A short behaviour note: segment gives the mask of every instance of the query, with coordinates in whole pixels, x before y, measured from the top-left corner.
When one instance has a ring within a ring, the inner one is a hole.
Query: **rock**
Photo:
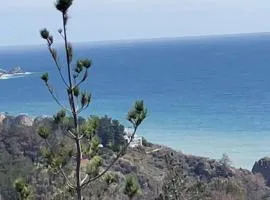
[[[6,117],[6,115],[5,114],[0,113],[0,127],[2,127],[3,124],[3,122]],[[1,129],[1,128],[0,128]]]
[[[113,166],[114,170],[122,173],[123,174],[135,173],[137,172],[137,167],[130,161],[122,158],[121,160],[120,158],[117,165]]]
[[[211,172],[210,168],[210,164],[207,162],[199,162],[195,168],[195,174],[199,175],[200,176],[209,178],[211,175],[210,170]]]
[[[211,160],[211,159],[193,156],[185,156],[184,167],[190,174],[193,174],[199,177],[203,180],[210,180],[214,177],[224,178],[228,178],[234,176],[234,170],[232,167],[228,166],[225,165],[216,160]]]
[[[12,116],[7,116],[3,119],[2,123],[3,127],[3,130],[10,130],[13,125],[13,120],[16,118]]]
[[[6,115],[0,115],[0,127],[2,124],[2,130],[10,130],[15,127],[19,128],[23,126],[25,127],[29,127],[33,126],[33,119],[31,117],[21,114],[23,115],[15,116],[17,117]]]
[[[254,174],[259,173],[263,176],[266,181],[266,183],[269,187],[270,185],[270,158],[268,157],[264,157],[266,158],[263,158],[256,162],[255,163],[252,169],[252,171]]]
[[[3,129],[3,122],[6,117],[6,115],[1,113],[0,114],[0,133]]]
[[[33,119],[30,117],[26,115],[20,115],[16,117],[13,121],[13,125],[18,126],[24,126],[29,127],[33,125]]]

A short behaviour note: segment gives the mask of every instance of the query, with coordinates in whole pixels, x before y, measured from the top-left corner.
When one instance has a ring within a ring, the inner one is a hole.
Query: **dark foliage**
[[[96,133],[99,138],[100,138],[101,142],[101,143],[104,147],[108,147],[113,149],[116,150],[120,150],[121,146],[125,145],[126,143],[125,139],[124,138],[124,126],[119,123],[119,121],[113,119],[107,116],[100,118],[99,119],[98,126],[96,130]]]

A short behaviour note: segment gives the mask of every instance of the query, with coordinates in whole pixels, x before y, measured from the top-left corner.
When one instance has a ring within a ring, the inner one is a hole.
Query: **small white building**
[[[142,137],[140,137],[136,134],[135,134],[133,139],[130,144],[131,149],[132,148],[140,146],[144,146],[142,144]],[[125,142],[130,142],[132,136],[133,130],[129,128],[125,128],[124,133],[125,133],[124,138],[127,141]]]

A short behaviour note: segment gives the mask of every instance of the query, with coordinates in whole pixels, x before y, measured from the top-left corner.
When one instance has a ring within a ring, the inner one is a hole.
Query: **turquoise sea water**
[[[125,117],[127,112],[135,99],[144,99],[149,111],[149,116],[138,132],[150,141],[170,146],[186,153],[219,158],[225,153],[229,155],[234,166],[250,169],[255,161],[264,156],[270,156],[270,39],[270,35],[261,35],[214,37],[162,40],[125,42],[126,43],[113,43],[75,44],[75,57],[91,57],[94,64],[90,74],[89,80],[85,88],[91,91],[93,96],[93,103],[87,112],[83,113],[84,117],[93,114],[108,115],[118,119],[128,127]],[[51,115],[59,108],[52,100],[40,79],[40,73],[46,71],[50,73],[52,82],[57,90],[59,98],[63,99],[64,93],[60,91],[63,85],[58,78],[54,65],[45,46],[21,47],[0,47],[0,68],[8,69],[19,65],[26,71],[35,73],[21,78],[0,80],[0,112],[8,112],[12,114],[27,113],[32,116],[43,115]]]

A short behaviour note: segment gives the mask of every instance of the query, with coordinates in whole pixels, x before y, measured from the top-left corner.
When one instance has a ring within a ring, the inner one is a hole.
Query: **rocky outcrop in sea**
[[[269,187],[270,185],[270,157],[265,157],[261,159],[256,162],[255,163],[252,169],[252,171],[254,174],[258,173],[262,175],[266,181],[266,183]]]

